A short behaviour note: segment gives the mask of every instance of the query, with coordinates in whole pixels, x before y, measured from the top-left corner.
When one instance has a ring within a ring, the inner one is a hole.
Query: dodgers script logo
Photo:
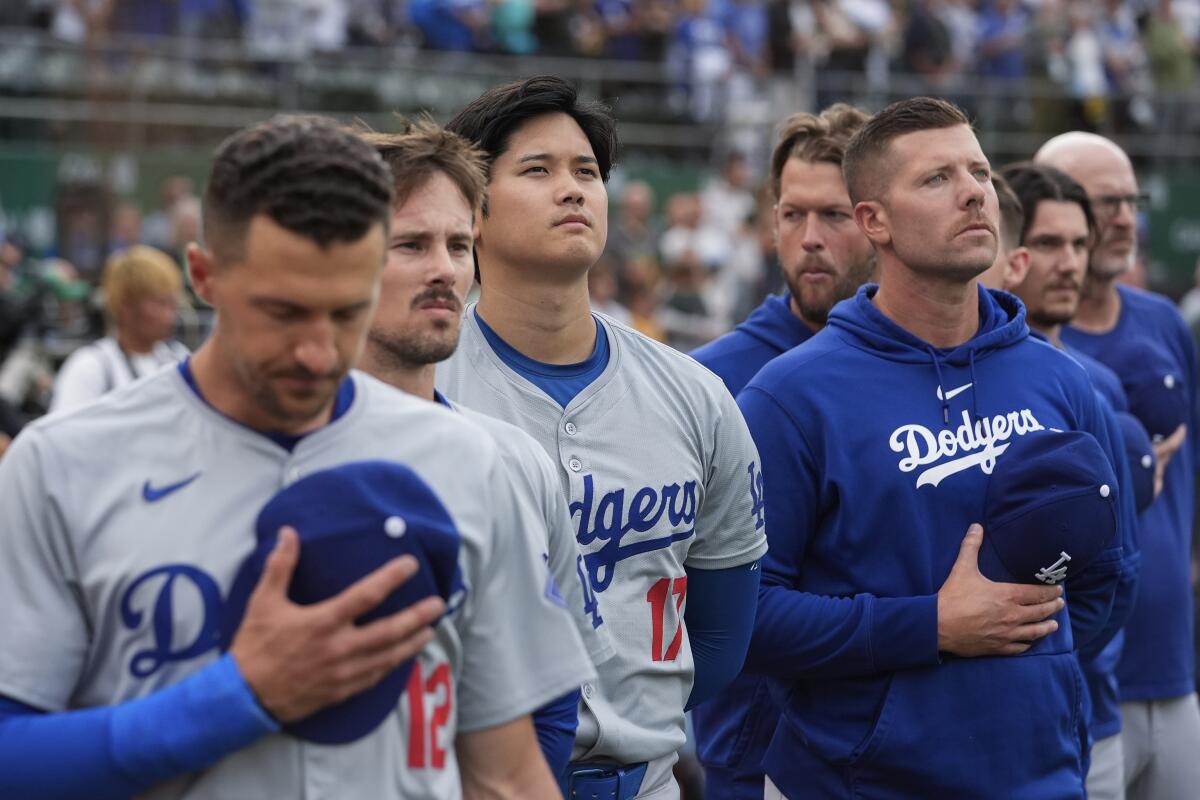
[[[617,562],[637,555],[668,547],[673,543],[693,536],[698,508],[697,481],[687,481],[682,485],[675,483],[663,486],[660,490],[650,487],[639,488],[627,504],[625,488],[620,488],[606,493],[596,500],[593,475],[589,474],[583,477],[584,493],[583,500],[570,503],[572,518],[578,515],[577,541],[586,547],[598,538],[604,542],[601,548],[584,556],[594,592],[604,592],[611,583]],[[662,537],[622,543],[629,533],[650,531],[665,517],[672,528],[687,527]]]
[[[927,467],[917,475],[916,488],[926,485],[938,486],[945,478],[976,466],[986,475],[990,475],[995,467],[996,459],[1007,450],[1009,438],[1045,429],[1029,408],[974,420],[966,409],[962,413],[962,423],[956,428],[944,428],[936,432],[918,424],[903,425],[892,432],[888,441],[892,451],[906,454],[897,464],[902,472],[909,473],[920,467]],[[948,397],[957,392],[947,392]]]
[[[130,673],[137,678],[147,678],[167,663],[195,658],[218,646],[220,615],[222,604],[221,591],[216,581],[203,570],[189,564],[168,564],[150,570],[134,580],[122,597],[120,608],[122,622],[129,630],[137,631],[142,625],[147,610],[151,612],[152,647],[135,652],[130,662]],[[199,629],[190,642],[175,642],[175,603],[186,595],[191,593],[193,601],[198,598],[202,609]]]

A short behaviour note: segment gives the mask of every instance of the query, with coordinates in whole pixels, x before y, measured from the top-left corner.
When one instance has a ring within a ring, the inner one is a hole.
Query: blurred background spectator
[[[105,265],[101,289],[104,309],[109,328],[107,336],[72,352],[55,378],[50,410],[57,411],[81,406],[116,388],[150,374],[165,365],[177,362],[188,354],[188,348],[173,339],[177,321],[177,311],[182,298],[182,280],[179,267],[163,252],[145,245],[136,245],[113,254]]]

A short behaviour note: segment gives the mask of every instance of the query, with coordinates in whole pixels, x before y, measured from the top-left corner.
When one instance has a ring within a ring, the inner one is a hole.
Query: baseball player
[[[527,713],[575,686],[592,669],[566,612],[543,591],[549,579],[539,553],[508,533],[523,520],[493,444],[469,422],[349,369],[359,355],[375,307],[391,209],[391,176],[369,144],[330,123],[306,118],[283,118],[239,132],[218,149],[205,195],[205,249],[188,249],[190,276],[197,293],[217,310],[216,330],[194,357],[80,410],[46,418],[22,432],[0,469],[0,598],[11,611],[0,622],[6,644],[1,653],[0,795],[16,797],[103,797],[136,794],[157,798],[297,797],[452,798],[461,796],[558,797]],[[227,654],[217,652],[223,601],[243,558],[253,549],[256,512],[278,489],[326,468],[363,458],[403,462],[448,509],[460,540],[459,565],[465,590],[450,605],[430,599],[360,628],[355,621],[414,573],[411,558],[386,565],[327,602],[301,606],[289,602],[286,588],[301,551],[295,531],[283,529]],[[277,731],[372,685],[416,655],[402,700],[371,733],[346,745],[321,746]]]
[[[870,279],[876,262],[873,246],[856,226],[840,167],[847,141],[868,117],[863,111],[840,103],[816,115],[801,112],[786,119],[772,156],[770,182],[776,201],[773,214],[776,246],[788,290],[781,296],[768,297],[737,329],[692,353],[694,358],[719,376],[734,397],[769,360],[804,342],[823,327],[833,305],[853,295],[860,285]],[[764,677],[745,673],[710,702],[696,708],[692,715],[699,757],[705,768],[705,789],[715,797],[737,800],[762,797],[764,782],[762,760],[778,720],[778,705],[770,699]]]
[[[1119,543],[1110,543],[1087,568],[1073,574],[1065,558],[1024,576],[1025,584],[988,581],[978,568],[981,548],[996,550],[980,527],[989,477],[1014,441],[1045,430],[1083,431],[1111,450],[1090,381],[1075,361],[1029,338],[1019,301],[977,288],[976,279],[996,258],[998,208],[989,165],[964,114],[946,101],[918,97],[891,105],[868,120],[848,143],[842,167],[856,222],[878,252],[878,280],[832,310],[825,328],[807,342],[768,363],[737,397],[763,458],[770,543],[748,666],[775,679],[783,713],[766,756],[767,797],[1082,797],[1085,733],[1076,650],[1102,632],[1115,587],[1125,567]],[[1069,609],[1058,585],[1039,585],[1066,576]]]
[[[360,365],[364,371],[416,397],[450,405],[434,388],[435,365],[449,356],[457,345],[463,302],[473,278],[474,213],[482,199],[486,179],[481,154],[458,136],[428,122],[415,122],[397,134],[364,134],[391,169],[396,188],[388,259],[383,272],[380,300]],[[555,468],[534,439],[513,425],[468,409],[456,409],[493,436],[509,474],[518,485],[522,512],[535,520],[520,529],[533,538],[530,543],[547,561],[557,584],[549,591],[561,590],[594,664],[605,662],[615,652],[589,584]],[[579,686],[561,700],[535,712],[533,718],[543,750],[555,774],[565,768],[574,739]]]
[[[448,127],[476,143],[488,155],[490,171],[486,203],[478,217],[477,259],[482,291],[479,305],[466,308],[463,336],[455,355],[438,367],[438,388],[454,401],[511,422],[534,436],[557,465],[591,584],[615,641],[617,655],[601,667],[599,681],[584,683],[576,745],[564,784],[568,797],[678,798],[672,767],[684,737],[684,711],[726,685],[739,671],[754,611],[759,559],[765,550],[760,469],[755,450],[732,398],[717,378],[691,360],[588,308],[587,272],[603,250],[607,226],[606,181],[615,149],[614,121],[603,107],[579,101],[573,88],[557,78],[540,77],[491,89],[457,115]]]
[[[1072,132],[1050,139],[1038,152],[1034,161],[1061,169],[1086,189],[1097,222],[1097,237],[1091,251],[1089,272],[1077,315],[1061,334],[1064,342],[1114,369],[1128,391],[1141,363],[1154,351],[1168,360],[1168,375],[1186,394],[1190,418],[1159,442],[1155,450],[1163,475],[1162,495],[1140,517],[1142,565],[1134,611],[1125,628],[1125,644],[1116,672],[1121,698],[1121,745],[1125,784],[1129,798],[1188,797],[1200,783],[1200,762],[1194,756],[1200,746],[1200,714],[1196,700],[1190,563],[1195,464],[1200,426],[1195,414],[1197,371],[1194,342],[1174,305],[1164,298],[1117,283],[1120,275],[1132,268],[1137,254],[1136,221],[1141,198],[1136,177],[1127,155],[1113,142],[1090,133]]]
[[[1095,221],[1086,190],[1067,175],[1054,168],[1027,163],[1007,166],[1001,171],[1021,212],[1013,224],[1001,224],[1014,229],[1004,238],[1020,251],[1020,258],[1010,257],[1000,287],[1015,294],[1025,305],[1031,333],[1074,357],[1086,370],[1100,396],[1113,442],[1124,440],[1115,412],[1128,413],[1128,401],[1119,379],[1110,369],[1084,353],[1065,346],[1060,331],[1074,317],[1088,269],[1088,252],[1095,233]],[[1090,692],[1090,732],[1093,742],[1087,778],[1087,795],[1094,800],[1124,797],[1119,744],[1120,720],[1115,669],[1122,643],[1120,636],[1099,651],[1099,646],[1116,634],[1129,616],[1136,593],[1136,571],[1118,586],[1105,635],[1097,638],[1079,660]],[[1137,538],[1137,503],[1131,498],[1135,483],[1132,470],[1148,470],[1141,462],[1150,444],[1139,423],[1133,423],[1136,464],[1125,457],[1126,447],[1113,448],[1117,461],[1113,466],[1125,497],[1125,555],[1134,569],[1140,559]]]

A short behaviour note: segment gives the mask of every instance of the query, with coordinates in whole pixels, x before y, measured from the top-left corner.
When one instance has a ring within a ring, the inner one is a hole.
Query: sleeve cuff
[[[214,698],[229,702],[235,715],[245,727],[247,733],[267,734],[278,732],[282,726],[260,704],[242,674],[232,654],[226,653],[213,665]]]
[[[935,665],[940,661],[937,649],[937,594],[926,596],[895,598],[874,598],[871,625],[871,656],[876,672],[886,672]]]

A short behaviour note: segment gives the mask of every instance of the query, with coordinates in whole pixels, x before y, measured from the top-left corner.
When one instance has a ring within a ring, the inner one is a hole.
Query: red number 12
[[[647,593],[647,602],[651,605],[652,623],[652,661],[673,661],[677,658],[682,641],[682,617],[680,611],[685,598],[687,586],[687,576],[673,578],[662,578],[655,583]],[[663,637],[668,600],[672,593],[675,597],[676,625],[673,638],[664,652],[663,647]]]
[[[406,689],[410,715],[408,753],[408,767],[444,769],[446,753],[438,740],[440,732],[449,722],[452,705],[451,684],[449,664],[441,663],[432,671],[427,680],[423,680],[420,662],[415,662]],[[433,710],[433,714],[427,725],[425,702],[427,692],[435,695],[440,687],[445,692],[442,700]],[[428,738],[429,754],[427,758],[426,745]]]

